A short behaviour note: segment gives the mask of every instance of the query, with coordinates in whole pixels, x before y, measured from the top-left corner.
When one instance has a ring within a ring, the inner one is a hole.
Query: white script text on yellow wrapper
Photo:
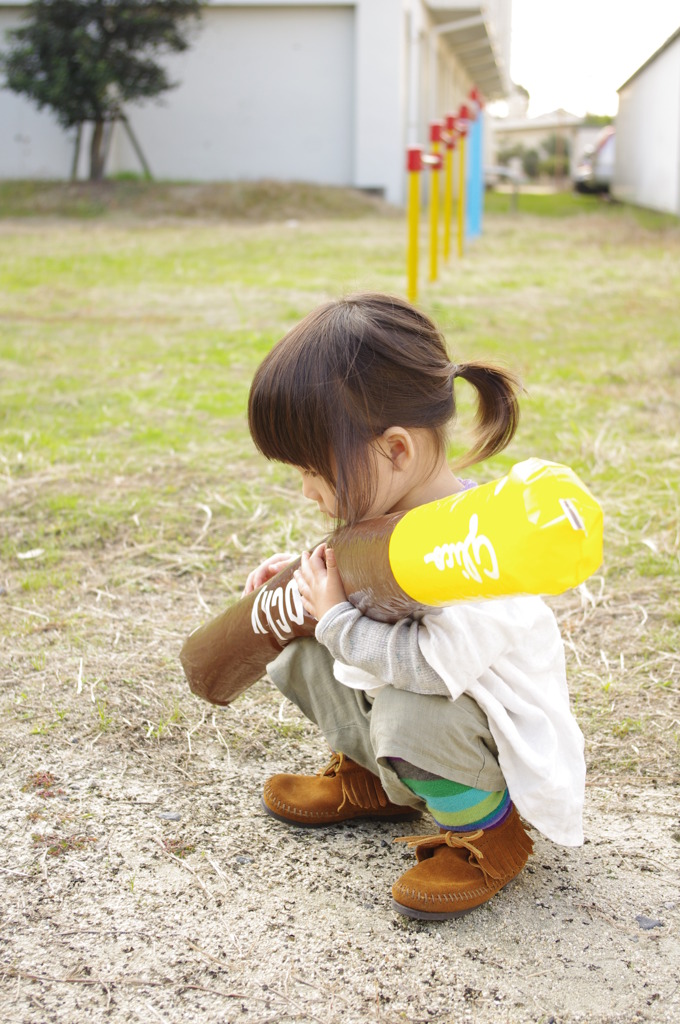
[[[602,564],[603,517],[600,505],[572,470],[562,465],[533,458],[516,465],[504,478],[410,510],[396,525],[389,542],[389,564],[397,582],[407,595],[425,605],[445,605],[460,600],[469,600],[513,594],[558,594],[582,582]]]

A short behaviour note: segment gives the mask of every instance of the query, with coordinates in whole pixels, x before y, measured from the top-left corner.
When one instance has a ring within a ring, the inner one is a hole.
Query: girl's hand
[[[242,597],[246,596],[276,575],[289,564],[296,559],[297,555],[288,553],[278,553],[273,555],[262,563],[248,575],[243,592]]]
[[[331,608],[348,600],[337,566],[333,550],[323,542],[310,554],[303,551],[300,568],[294,574],[305,611],[318,621]]]

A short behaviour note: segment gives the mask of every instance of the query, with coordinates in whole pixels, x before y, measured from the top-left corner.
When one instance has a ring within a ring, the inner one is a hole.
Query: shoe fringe
[[[357,764],[357,773],[342,775],[341,780],[341,786],[342,800],[337,810],[341,811],[347,803],[353,806],[363,809],[378,810],[384,809],[390,804],[379,778]],[[327,766],[317,774],[321,776],[340,775],[347,761],[353,764],[342,752],[334,752]]]
[[[487,885],[491,887],[504,884],[519,873],[525,865],[529,855],[533,852],[533,843],[515,812],[515,821],[507,821],[515,828],[502,830],[507,834],[498,837],[501,841],[492,845],[485,855],[477,843],[486,836],[491,838],[495,830],[479,830],[469,833],[459,833],[448,830],[435,835],[396,837],[394,842],[406,842],[410,848],[415,848],[417,856],[421,850],[431,849],[445,845],[454,848],[466,849],[470,852],[469,862],[478,867],[483,874]]]
[[[364,809],[380,810],[386,808],[389,802],[378,778],[367,772],[356,776],[342,777],[341,781],[343,798],[338,810],[342,810],[346,803]]]

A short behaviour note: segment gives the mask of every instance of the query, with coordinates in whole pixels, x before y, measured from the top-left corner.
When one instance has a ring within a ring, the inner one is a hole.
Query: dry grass
[[[0,216],[41,218],[50,216],[79,218],[118,217],[137,219],[199,219],[261,222],[296,219],[315,220],[330,218],[399,217],[400,213],[377,196],[352,189],[321,187],[305,183],[290,184],[273,181],[206,183],[148,182],[124,176],[98,184],[28,181],[0,182]]]

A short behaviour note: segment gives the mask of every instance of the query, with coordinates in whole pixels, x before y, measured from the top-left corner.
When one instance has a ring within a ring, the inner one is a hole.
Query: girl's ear
[[[384,454],[388,456],[395,469],[404,470],[409,466],[415,457],[415,446],[412,436],[408,430],[398,426],[394,426],[387,429],[378,440],[378,444]]]

